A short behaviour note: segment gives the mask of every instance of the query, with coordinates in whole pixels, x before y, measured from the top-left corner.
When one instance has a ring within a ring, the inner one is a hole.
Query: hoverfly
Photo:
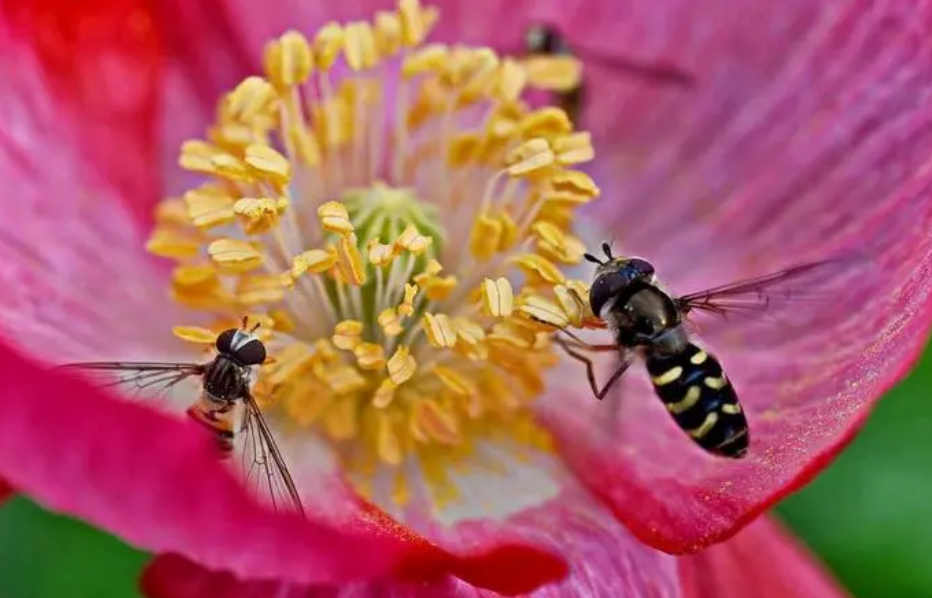
[[[586,62],[629,74],[653,83],[683,87],[691,87],[694,83],[692,75],[674,66],[659,64],[650,64],[622,57],[608,57],[589,50],[578,53]],[[571,56],[576,54],[557,27],[549,24],[537,23],[526,28],[524,36],[524,56]],[[581,81],[577,86],[567,91],[555,94],[558,106],[563,109],[573,122],[577,123],[585,97],[585,83]]]
[[[588,299],[592,313],[604,321],[614,336],[614,343],[592,345],[566,330],[560,330],[567,338],[555,335],[556,342],[573,358],[585,364],[589,383],[596,398],[601,400],[628,369],[636,357],[643,358],[655,392],[675,421],[701,448],[714,455],[737,459],[745,456],[749,446],[748,423],[735,390],[718,359],[693,342],[686,327],[688,314],[696,309],[717,315],[748,314],[765,311],[780,300],[799,298],[797,291],[804,288],[837,261],[822,261],[800,265],[778,272],[681,296],[672,296],[660,286],[653,266],[645,260],[634,257],[613,257],[609,243],[602,243],[605,261],[587,253],[585,259],[598,265]],[[617,352],[621,361],[601,389],[596,382],[593,363],[583,352]]]
[[[303,514],[303,507],[291,476],[266,421],[251,392],[257,367],[266,361],[266,347],[255,334],[258,324],[247,330],[245,317],[241,329],[228,329],[218,335],[214,344],[217,355],[207,363],[111,362],[70,363],[59,367],[102,377],[101,385],[107,387],[121,387],[135,394],[149,392],[164,393],[186,380],[198,378],[201,391],[195,403],[186,409],[186,414],[216,439],[222,458],[231,458],[237,439],[242,438],[243,463],[247,477],[254,483],[265,485],[274,507],[281,508],[280,502],[289,503],[294,510]]]

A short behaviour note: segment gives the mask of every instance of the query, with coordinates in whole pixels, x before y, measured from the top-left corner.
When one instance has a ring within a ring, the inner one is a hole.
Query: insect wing
[[[692,88],[695,84],[695,80],[692,74],[676,66],[662,63],[651,63],[624,56],[608,56],[595,51],[583,49],[577,52],[586,63],[604,68],[609,70],[639,78],[652,84],[663,85],[670,85],[682,88]]]
[[[679,309],[685,314],[697,310],[728,318],[739,315],[752,315],[778,310],[788,305],[799,306],[807,304],[820,305],[831,299],[833,294],[825,292],[825,283],[844,266],[848,264],[847,260],[829,260],[799,265],[773,273],[711,288],[700,292],[684,295],[676,299]]]
[[[303,514],[303,507],[295,485],[269,427],[260,409],[251,395],[247,395],[244,400],[245,406],[241,449],[243,473],[251,490],[258,496],[267,498],[275,509],[280,510],[292,509]]]
[[[102,387],[118,389],[124,395],[136,399],[165,400],[171,392],[175,388],[183,381],[203,374],[203,365],[192,363],[130,362],[89,362],[61,365],[58,369],[75,371]]]

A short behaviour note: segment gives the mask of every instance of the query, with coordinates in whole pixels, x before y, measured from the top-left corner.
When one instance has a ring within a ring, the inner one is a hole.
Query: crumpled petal
[[[7,345],[0,345],[5,357],[0,366],[0,377],[7,385],[0,398],[0,475],[16,488],[51,509],[83,519],[149,551],[177,553],[199,563],[249,579],[277,579],[292,583],[339,583],[375,577],[393,571],[416,580],[451,573],[470,583],[502,591],[523,592],[553,579],[553,570],[561,563],[550,553],[505,539],[494,546],[455,556],[410,533],[365,504],[343,501],[344,494],[334,491],[332,503],[320,502],[310,506],[308,519],[260,506],[230,474],[218,458],[213,443],[200,427],[158,412],[140,404],[117,399],[79,379],[39,368]],[[519,563],[530,568],[521,575],[511,574]],[[339,482],[321,480],[322,487]]]
[[[679,558],[684,598],[745,598],[750,595],[759,598],[843,598],[847,595],[813,556],[774,519],[762,517],[726,542],[709,548],[698,554]]]
[[[89,0],[78,3],[66,1],[26,0],[22,2],[6,3],[0,11],[0,44],[4,48],[0,63],[0,74],[3,80],[3,120],[11,124],[0,135],[0,145],[21,142],[28,134],[18,127],[21,121],[51,111],[62,118],[45,132],[55,137],[56,143],[72,146],[84,157],[87,178],[102,178],[123,197],[132,200],[127,204],[143,222],[151,219],[150,208],[159,197],[160,172],[155,168],[157,153],[155,121],[162,73],[162,38],[155,25],[150,3],[145,0]],[[35,177],[48,176],[54,171],[55,165],[44,161]],[[76,202],[78,193],[73,192],[69,199]]]
[[[558,555],[567,562],[555,561],[549,565],[555,574],[548,581],[554,582],[538,587],[521,580],[534,568],[540,569],[543,563],[511,563],[489,559],[480,567],[471,568],[472,578],[460,577],[483,587],[494,587],[508,595],[523,594],[537,588],[534,597],[608,595],[615,592],[626,597],[679,598],[676,559],[642,545],[564,471],[531,471],[552,461],[540,456],[527,460],[514,460],[496,451],[496,466],[502,469],[484,470],[478,462],[469,463],[455,479],[459,489],[459,500],[434,512],[415,495],[407,508],[398,512],[386,505],[386,509],[414,530],[455,554],[470,554],[499,545],[519,543]],[[164,556],[155,560],[144,577],[143,585],[150,597],[205,598],[210,595],[247,596],[271,593],[272,585],[258,581],[238,582],[226,574],[211,572],[178,557]],[[433,584],[412,585],[396,579],[389,583],[368,583],[336,589],[283,584],[274,587],[283,594],[298,596],[338,595],[342,596],[433,596],[440,595],[477,596],[487,594],[449,579]],[[564,484],[548,486],[550,478]],[[561,580],[568,564],[570,573]]]
[[[166,416],[141,405],[111,398],[77,378],[43,370],[3,345],[4,358],[0,368],[5,387],[0,396],[0,472],[7,481],[48,508],[74,515],[111,532],[146,550],[177,551],[208,565],[227,568],[239,575],[333,582],[365,578],[393,568],[404,558],[424,549],[397,538],[375,523],[361,520],[339,522],[339,528],[316,521],[302,521],[297,515],[275,514],[259,506],[225,470],[206,435],[188,422]]]
[[[297,586],[274,582],[241,581],[226,573],[213,572],[175,555],[162,555],[154,559],[145,570],[140,583],[143,594],[149,598],[210,598],[217,595],[226,598],[257,598],[263,596],[279,595],[294,598],[418,598],[436,597],[465,598],[493,597],[498,595],[492,592],[477,589],[451,577],[425,582],[407,582],[392,580],[338,586]]]
[[[642,366],[635,366],[616,395],[598,404],[586,387],[583,367],[546,406],[544,417],[560,440],[561,451],[584,482],[643,540],[670,552],[689,552],[730,536],[772,504],[816,475],[855,434],[877,399],[908,372],[928,338],[932,314],[932,197],[929,193],[932,113],[928,109],[932,70],[927,7],[886,5],[869,10],[860,2],[837,5],[801,0],[782,4],[777,22],[760,3],[670,2],[634,3],[634,12],[650,16],[652,36],[667,43],[677,61],[696,71],[697,87],[685,95],[649,90],[613,79],[591,92],[616,108],[595,113],[604,125],[598,131],[594,175],[606,198],[591,216],[601,222],[602,234],[589,243],[614,239],[616,253],[641,255],[652,261],[667,287],[677,295],[778,270],[799,262],[860,253],[868,262],[851,261],[815,291],[831,299],[818,307],[818,325],[802,330],[764,319],[752,324],[698,316],[699,340],[721,359],[740,396],[751,425],[751,453],[741,463],[705,456],[673,423],[647,384]],[[609,40],[627,38],[601,22],[587,32],[592,44],[610,48]]]
[[[392,516],[439,545],[456,554],[467,554],[479,548],[509,542],[520,543],[559,555],[570,569],[564,582],[540,588],[541,595],[578,596],[603,595],[614,588],[626,596],[675,596],[676,585],[670,575],[671,563],[664,554],[648,549],[629,534],[606,509],[591,497],[553,455],[491,441],[476,444],[473,456],[447,471],[450,482],[456,487],[456,499],[432,501],[429,493],[415,482],[410,484],[412,496],[406,507],[400,508],[383,498],[379,503]],[[519,572],[500,567],[484,572],[492,579],[497,577],[516,578]]]

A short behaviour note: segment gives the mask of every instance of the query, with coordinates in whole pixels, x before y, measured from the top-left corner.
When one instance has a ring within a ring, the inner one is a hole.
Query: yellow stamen
[[[334,334],[331,340],[337,348],[345,350],[353,350],[361,341],[361,336],[364,329],[362,323],[354,320],[345,320],[337,324],[334,329]]]
[[[264,254],[249,243],[235,239],[221,239],[211,242],[206,252],[224,273],[241,273],[256,269],[264,263]]]
[[[537,56],[528,58],[523,61],[529,82],[532,86],[542,89],[559,92],[568,92],[578,87],[582,79],[582,68],[578,60],[569,56]]]
[[[593,180],[575,167],[593,156],[590,135],[574,130],[571,119],[559,108],[529,109],[520,96],[527,86],[566,90],[579,70],[572,58],[537,62],[500,57],[490,49],[424,43],[439,14],[413,0],[401,0],[396,10],[377,13],[373,21],[328,24],[310,38],[292,30],[265,45],[264,76],[248,77],[218,101],[216,121],[200,139],[184,142],[178,163],[206,179],[201,185],[160,206],[148,249],[175,261],[170,296],[188,308],[209,312],[209,326],[176,328],[175,335],[210,352],[218,331],[237,325],[245,309],[259,323],[271,355],[259,370],[253,392],[270,420],[289,420],[281,429],[298,435],[306,429],[330,442],[359,491],[388,493],[401,505],[423,486],[440,508],[459,498],[452,467],[495,467],[481,462],[474,447],[505,439],[519,452],[550,450],[549,435],[538,426],[529,407],[546,388],[547,372],[558,360],[551,339],[554,327],[598,327],[602,323],[589,311],[587,285],[567,278],[562,267],[582,261],[583,244],[573,233],[575,212],[600,194]],[[390,469],[388,489],[373,481]]]
[[[362,285],[365,281],[365,271],[363,267],[362,257],[356,242],[355,235],[345,235],[340,238],[337,248],[337,267],[344,281],[350,284],[357,285]]]
[[[320,30],[315,38],[313,46],[313,54],[316,60],[317,67],[325,71],[330,69],[336,61],[343,47],[344,41],[344,30],[338,23],[329,23]]]
[[[207,229],[231,223],[235,220],[234,201],[223,189],[205,186],[187,192],[184,196],[188,214],[193,224],[200,228]]]
[[[387,308],[378,315],[378,322],[386,336],[394,337],[400,335],[404,330],[401,321],[396,310],[392,308]]]
[[[384,350],[382,345],[368,342],[364,342],[357,345],[354,349],[354,353],[356,357],[358,366],[364,370],[381,370],[386,364],[386,360]]]
[[[291,170],[291,166],[287,159],[281,154],[275,150],[267,146],[254,144],[246,148],[245,162],[259,175],[268,177],[271,180],[283,185],[289,182]]]
[[[236,297],[240,304],[247,306],[265,305],[277,303],[284,299],[286,289],[292,285],[293,281],[290,275],[274,274],[270,275],[244,275],[237,284],[235,291]]]
[[[212,330],[200,327],[186,326],[176,326],[171,330],[175,336],[185,341],[197,344],[212,345],[216,342],[217,333]]]
[[[534,138],[524,143],[510,152],[506,158],[507,172],[512,176],[522,176],[548,166],[553,163],[555,156],[546,140],[542,138]]]
[[[344,31],[344,50],[347,63],[352,70],[359,71],[371,68],[378,63],[378,55],[375,38],[371,26],[364,22],[355,22],[347,25]]]
[[[507,279],[501,277],[494,280],[490,279],[485,279],[482,283],[482,302],[483,312],[487,315],[495,317],[506,317],[511,315],[514,307],[514,298],[512,286]]]
[[[422,325],[429,343],[433,346],[439,348],[451,348],[455,346],[457,338],[456,333],[448,316],[444,314],[425,314],[422,319]]]
[[[411,356],[407,347],[399,347],[387,363],[387,368],[390,379],[395,385],[400,385],[411,379],[415,372],[417,364],[413,357]]]
[[[318,210],[318,215],[325,230],[336,233],[352,233],[355,229],[349,218],[348,212],[345,206],[338,202],[333,201],[323,204]]]
[[[268,77],[274,86],[280,89],[291,87],[305,83],[310,75],[313,67],[313,57],[308,41],[299,31],[289,31],[277,40],[271,42],[266,46],[265,55],[265,69]]]
[[[287,206],[287,200],[283,198],[279,201],[268,198],[244,198],[235,202],[233,206],[233,212],[241,218],[245,232],[251,235],[262,233],[271,229],[277,224],[278,217]]]
[[[400,316],[409,316],[413,314],[414,308],[413,304],[418,291],[419,290],[417,285],[409,283],[405,285],[404,293],[404,297],[401,304],[398,307],[397,311]]]
[[[249,77],[239,84],[229,96],[229,108],[232,115],[246,120],[259,114],[263,114],[272,109],[277,102],[276,92],[269,82],[259,77]],[[186,142],[190,144],[194,142]]]
[[[296,278],[307,272],[317,273],[321,273],[329,270],[336,265],[337,257],[335,252],[326,250],[317,249],[313,249],[300,254],[294,258],[291,272],[292,276]]]

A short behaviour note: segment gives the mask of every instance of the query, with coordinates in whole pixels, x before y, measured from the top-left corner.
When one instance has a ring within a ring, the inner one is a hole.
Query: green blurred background
[[[801,492],[783,503],[778,511],[796,532],[822,557],[856,598],[932,598],[932,462],[932,354],[929,350],[913,373],[880,404],[864,431],[832,467]],[[0,598],[124,598],[137,596],[136,579],[148,556],[80,523],[48,514],[25,499],[17,498],[0,510]]]

